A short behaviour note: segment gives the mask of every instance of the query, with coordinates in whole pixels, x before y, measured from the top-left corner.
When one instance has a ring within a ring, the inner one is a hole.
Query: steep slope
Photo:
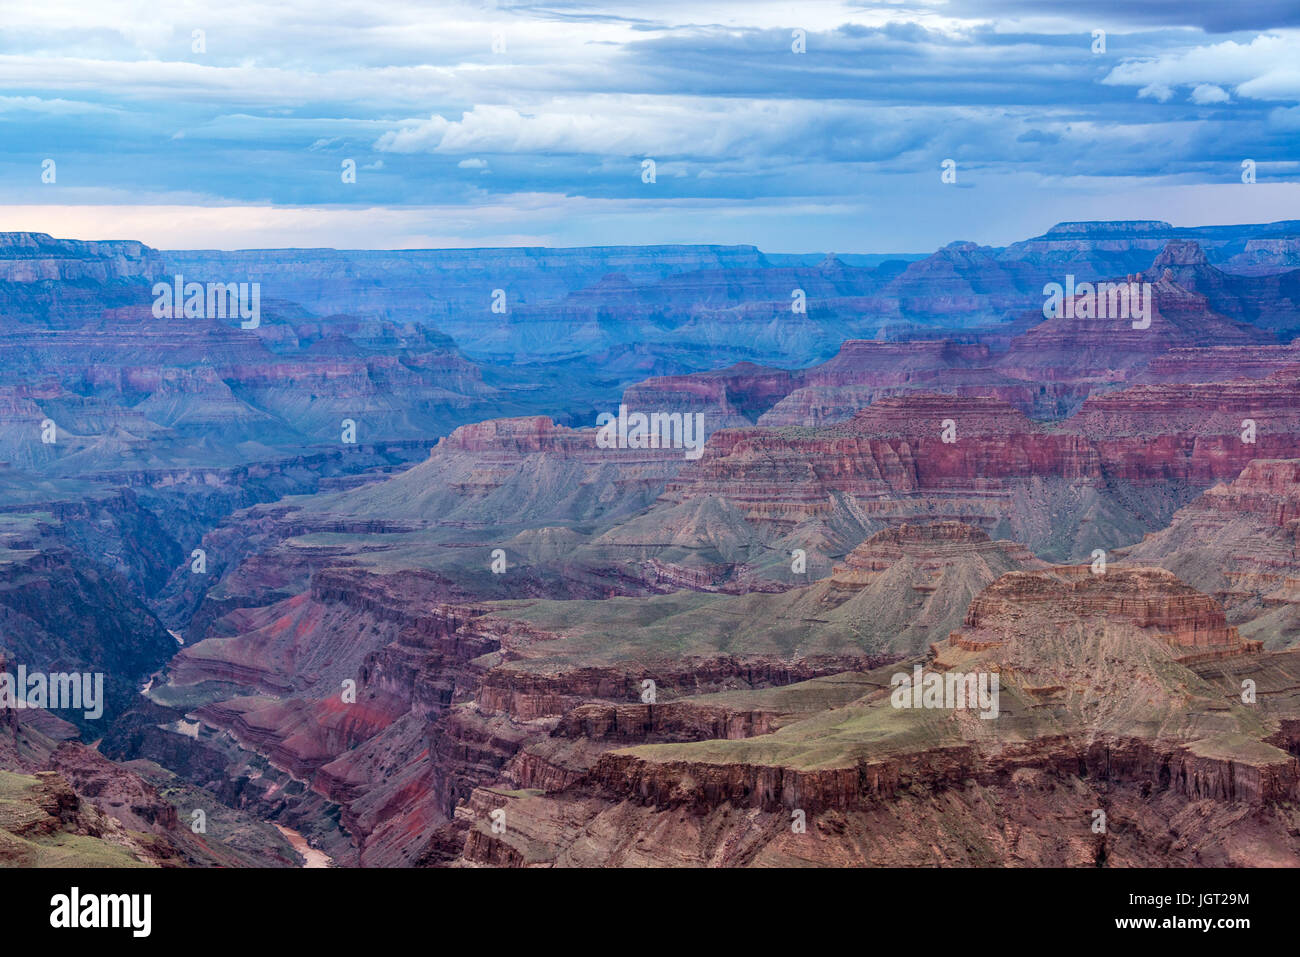
[[[1176,513],[1168,528],[1153,533],[1122,553],[1126,562],[1161,565],[1223,601],[1232,620],[1240,625],[1244,634],[1264,640],[1269,648],[1290,647],[1300,638],[1300,483],[1300,460],[1260,460],[1252,461],[1233,481],[1215,486]]]
[[[1242,275],[1224,271],[1210,264],[1201,246],[1194,241],[1173,241],[1168,244],[1142,277],[1153,282],[1165,275],[1189,291],[1205,297],[1213,310],[1238,322],[1288,338],[1300,333],[1300,270],[1279,265],[1284,270],[1264,275]],[[1256,254],[1254,263],[1261,262]]]
[[[184,647],[151,697],[198,720],[201,746],[215,748],[223,734],[266,759],[243,793],[269,803],[287,780],[307,786],[306,804],[323,799],[333,805],[363,864],[410,862],[423,853],[440,860],[464,833],[455,808],[474,788],[502,778],[570,780],[620,739],[694,739],[719,726],[771,728],[775,717],[734,718],[725,703],[671,707],[675,700],[737,688],[777,687],[851,668],[863,670],[939,639],[962,620],[969,598],[1008,569],[1043,566],[1022,548],[961,525],[889,529],[861,547],[828,579],[778,594],[725,595],[690,592],[635,599],[454,604],[448,583],[411,573],[376,575],[341,568],[314,573],[310,592],[264,608],[231,611],[219,624],[231,634]],[[648,678],[670,710],[663,718],[638,717],[636,703]],[[331,854],[343,857],[339,834],[318,834]],[[350,678],[358,682],[355,703],[339,692]],[[166,739],[154,734],[147,751],[162,755]],[[610,721],[625,728],[620,732],[591,730]],[[566,728],[553,742],[546,735],[558,722]],[[398,840],[398,816],[405,820],[405,838]],[[244,774],[236,762],[224,773]]]
[[[996,368],[1010,376],[1033,381],[1086,380],[1101,383],[1122,381],[1172,348],[1202,345],[1224,346],[1271,342],[1270,333],[1232,320],[1216,312],[1207,298],[1179,283],[1174,272],[1166,267],[1154,268],[1134,281],[1149,283],[1152,316],[1137,320],[1125,317],[1077,318],[1082,311],[1078,306],[1062,308],[1061,314],[1044,320],[1013,340],[1006,354],[997,361]],[[1157,263],[1168,259],[1163,252]],[[1127,282],[1126,276],[1112,281]]]
[[[915,666],[939,689],[936,706],[912,706],[911,662],[874,672],[861,697],[751,736],[686,743],[648,744],[604,753],[586,774],[563,785],[524,793],[481,788],[468,803],[463,863],[523,866],[865,865],[1081,865],[1185,862],[1259,864],[1256,848],[1267,846],[1272,864],[1300,859],[1292,804],[1300,784],[1300,765],[1290,753],[1297,702],[1294,688],[1256,707],[1239,701],[1240,675],[1255,675],[1263,687],[1276,688],[1300,667],[1293,655],[1267,656],[1226,626],[1219,605],[1160,570],[1093,573],[1087,567],[1003,575],[976,598],[965,625]],[[954,705],[943,691],[963,675],[1001,678],[996,698]],[[769,692],[752,692],[732,704],[760,710]],[[505,829],[489,827],[494,809]]]

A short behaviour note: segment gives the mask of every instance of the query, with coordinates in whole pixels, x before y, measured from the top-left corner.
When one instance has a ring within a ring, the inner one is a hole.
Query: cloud
[[[961,134],[978,143],[1007,131],[1016,121],[1005,110],[994,116],[969,108],[906,108],[812,101],[731,98],[724,101],[690,96],[599,95],[576,98],[556,98],[532,108],[491,105],[476,106],[453,121],[436,114],[427,119],[406,121],[379,137],[373,147],[390,153],[563,155],[576,154],[632,158],[665,158],[751,162],[758,167],[776,167],[795,159],[830,159],[860,163],[882,161],[944,142],[956,147]]]
[[[953,15],[1013,18],[1040,18],[1048,16],[1099,24],[1108,23],[1195,27],[1213,33],[1300,26],[1300,7],[1291,0],[1253,0],[1247,3],[1198,3],[1185,0],[1144,0],[1140,4],[1127,0],[1092,0],[1085,6],[1074,0],[956,0],[945,9]]]
[[[1180,86],[1209,85],[1234,88],[1238,97],[1261,100],[1300,100],[1300,34],[1287,33],[1257,36],[1249,44],[1231,41],[1161,54],[1157,57],[1126,61],[1113,69],[1102,82],[1108,85],[1139,86],[1146,90],[1163,90]]]
[[[0,96],[0,113],[15,113],[19,112],[68,115],[89,113],[112,114],[121,112],[115,108],[95,103],[57,98],[45,99],[35,96]]]
[[[1269,113],[1267,119],[1267,125],[1274,129],[1285,131],[1300,131],[1300,106],[1287,108],[1276,108]]]
[[[1210,84],[1199,84],[1193,90],[1190,96],[1190,100],[1197,105],[1209,105],[1230,102],[1231,98],[1221,87]]]
[[[733,0],[512,0],[508,2],[301,0],[271,6],[259,0],[155,0],[145,16],[137,0],[7,0],[0,49],[0,103],[7,143],[0,155],[0,203],[130,206],[151,230],[153,206],[233,209],[228,230],[198,211],[181,215],[231,242],[393,243],[496,242],[511,236],[577,243],[706,238],[746,241],[741,231],[819,245],[819,227],[841,248],[925,248],[963,234],[991,239],[1040,211],[1068,206],[1061,218],[1133,217],[1113,195],[1219,181],[1245,155],[1279,177],[1294,154],[1300,35],[1283,3],[1216,4],[993,0],[807,0],[796,5]],[[33,172],[46,154],[59,157],[59,189],[40,192]],[[939,191],[938,162],[950,156],[959,162],[961,190]],[[353,156],[369,174],[343,186],[337,163]],[[657,183],[642,183],[639,163],[648,156],[658,163]],[[1091,54],[1092,29],[1105,28],[1109,53]],[[1063,183],[1087,198],[1082,210],[1058,195]],[[190,30],[206,30],[206,53],[191,51]],[[358,228],[357,210],[378,210],[373,228]],[[794,28],[806,31],[807,53],[791,51]],[[492,53],[492,34],[505,35],[506,52]],[[1300,209],[1278,207],[1275,214],[1300,218]],[[1239,31],[1207,40],[1205,30]]]
[[[1243,190],[1234,167],[1227,183],[1155,186],[1139,178],[1101,183],[1093,178],[1057,182],[1046,188],[1031,177],[985,181],[979,189],[959,191],[939,185],[937,172],[918,175],[886,195],[869,199],[741,201],[592,199],[540,194],[512,194],[473,205],[424,206],[306,207],[158,205],[16,205],[6,208],[6,228],[47,232],[60,237],[139,240],[160,249],[308,247],[329,246],[354,249],[700,243],[753,244],[773,253],[833,249],[845,252],[925,252],[947,243],[958,234],[978,243],[1000,245],[1042,233],[1055,222],[1103,218],[1160,219],[1184,226],[1275,221],[1300,208],[1300,183],[1260,183]]]

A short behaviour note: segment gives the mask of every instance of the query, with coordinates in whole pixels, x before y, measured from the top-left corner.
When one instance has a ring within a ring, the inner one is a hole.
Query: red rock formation
[[[1214,300],[1239,304],[1233,280],[1207,264],[1197,243],[1158,239],[1150,241],[1162,250],[1147,275],[1129,275],[1124,281],[1150,282],[1152,306],[1150,324],[1135,330],[1132,319],[1083,319],[1060,317],[1039,321],[1030,316],[1031,328],[1012,339],[1005,354],[993,354],[988,343],[999,340],[998,330],[987,331],[987,342],[964,344],[945,339],[910,341],[849,340],[832,360],[794,373],[743,363],[721,371],[651,379],[626,390],[628,404],[707,411],[723,427],[740,427],[747,421],[770,426],[819,426],[851,417],[853,413],[885,397],[923,390],[967,397],[994,396],[1029,414],[1053,419],[1074,410],[1095,386],[1127,381],[1173,349],[1186,350],[1205,346],[1247,352],[1245,346],[1269,341],[1269,334],[1216,312],[1199,286],[1210,285]],[[1232,376],[1223,369],[1204,368],[1208,374],[1199,381],[1218,381]],[[942,264],[931,262],[909,266],[908,274],[930,271]],[[949,258],[974,254],[971,250],[949,249]],[[1232,314],[1258,311],[1259,303]],[[1156,381],[1170,372],[1155,373]]]
[[[640,701],[642,680],[652,677],[661,696],[674,697],[740,687],[760,687],[785,685],[817,676],[876,667],[895,656],[813,656],[793,662],[753,655],[743,657],[689,658],[648,662],[637,666],[576,668],[548,673],[527,671],[507,666],[495,668],[486,674],[475,697],[480,709],[505,712],[520,721],[559,716],[593,699],[628,703]]]
[[[1226,656],[1257,652],[1261,643],[1242,640],[1236,628],[1227,625],[1221,604],[1182,582],[1165,569],[1109,567],[1104,573],[1095,573],[1090,565],[1058,566],[1046,571],[1007,573],[972,600],[963,629],[950,637],[954,644],[967,650],[982,650],[1000,644],[1009,633],[1020,631],[1019,619],[1039,620],[1049,616],[1127,623],[1152,634],[1188,655],[1212,652]]]
[[[1263,378],[1277,372],[1288,371],[1295,375],[1300,364],[1300,343],[1294,342],[1286,345],[1208,346],[1174,348],[1152,360],[1135,381],[1140,382],[1184,382],[1201,383],[1225,381],[1240,378]]]
[[[586,433],[558,426],[544,415],[509,419],[497,419],[461,426],[439,443],[439,450],[482,453],[500,456],[502,461],[508,461],[517,456],[543,452],[567,456],[590,454],[595,447],[594,432]]]
[[[1147,535],[1143,541],[1123,551],[1124,562],[1162,565],[1223,601],[1231,617],[1249,636],[1266,639],[1271,647],[1281,647],[1293,641],[1300,622],[1300,460],[1252,460],[1233,481],[1214,486],[1175,514],[1169,528]]]
[[[1000,374],[992,368],[992,356],[986,344],[939,339],[907,341],[848,340],[835,357],[824,363],[793,372],[743,363],[715,372],[649,379],[625,390],[624,401],[631,408],[705,411],[709,428],[739,427],[753,423],[774,427],[791,425],[818,426],[847,419],[859,410],[883,398],[920,391],[939,392],[962,396],[994,396],[1024,411],[1059,412],[1078,403],[1086,394],[1067,383],[1030,383]]]
[[[1034,382],[1089,379],[1099,382],[1121,381],[1171,348],[1204,345],[1238,345],[1269,342],[1268,334],[1233,321],[1213,311],[1205,297],[1180,286],[1162,265],[1147,277],[1133,277],[1135,281],[1150,281],[1152,316],[1137,320],[1121,318],[1070,318],[1065,313],[1043,321],[1012,342],[1006,355],[997,361],[996,368],[1009,375]],[[1135,321],[1144,328],[1134,328]]]
[[[1300,760],[1281,758],[1274,764],[1262,765],[1199,756],[1182,747],[1156,747],[1141,738],[1095,743],[1082,747],[1062,737],[1044,737],[1026,745],[1006,748],[998,756],[983,755],[974,747],[941,748],[859,764],[855,767],[810,771],[762,765],[652,762],[631,753],[615,752],[604,754],[583,784],[619,799],[629,799],[662,807],[716,807],[726,804],[770,810],[802,809],[810,815],[830,810],[851,810],[894,798],[906,789],[917,787],[938,791],[959,788],[972,779],[989,787],[1005,780],[1021,768],[1053,769],[1065,776],[1080,769],[1099,777],[1157,781],[1186,798],[1265,804],[1300,798]]]
[[[1246,515],[1260,515],[1271,525],[1282,528],[1300,517],[1300,460],[1275,460],[1261,459],[1251,461],[1232,482],[1210,488],[1195,504],[1195,508],[1220,512],[1228,518],[1240,518]]]
[[[1123,390],[1090,396],[1078,414],[1062,424],[1064,429],[1098,439],[1131,435],[1155,436],[1208,436],[1229,434],[1240,438],[1243,418],[1256,420],[1261,443],[1271,436],[1288,435],[1300,431],[1300,370],[1283,370],[1258,379],[1239,379],[1206,383],[1168,383],[1131,386]]]
[[[1090,397],[1079,414],[1056,428],[1033,422],[998,400],[917,394],[880,400],[845,423],[813,431],[730,429],[712,435],[700,460],[685,467],[665,488],[664,499],[672,502],[718,494],[742,508],[749,519],[784,527],[832,511],[836,495],[851,495],[868,511],[876,500],[888,500],[893,508],[908,496],[961,493],[996,494],[1014,481],[1047,478],[1104,485],[1113,480],[1156,486],[1174,481],[1203,486],[1233,476],[1254,457],[1300,457],[1300,379],[1281,373],[1261,380],[1201,385],[1151,385]],[[970,520],[972,512],[936,512],[930,504],[927,516]],[[1242,441],[1245,419],[1256,422],[1255,443]],[[953,423],[955,442],[944,442],[944,422]]]
[[[582,704],[567,712],[552,733],[557,736],[626,742],[659,741],[689,741],[742,738],[769,733],[781,714],[775,711],[743,711],[717,706],[712,707],[686,702],[667,702],[663,704]]]
[[[972,553],[1002,553],[1011,561],[1028,565],[1041,564],[1027,548],[1015,542],[993,541],[983,530],[958,522],[940,522],[927,525],[903,525],[882,530],[857,547],[833,569],[831,581],[838,590],[855,590],[863,588],[906,556],[920,559],[937,569],[957,556]]]

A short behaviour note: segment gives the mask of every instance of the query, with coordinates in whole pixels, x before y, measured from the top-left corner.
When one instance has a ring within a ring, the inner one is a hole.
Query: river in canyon
[[[332,859],[323,852],[310,846],[304,836],[299,832],[291,828],[278,824],[273,824],[290,843],[296,851],[305,858],[304,869],[319,868],[327,868],[333,865]]]

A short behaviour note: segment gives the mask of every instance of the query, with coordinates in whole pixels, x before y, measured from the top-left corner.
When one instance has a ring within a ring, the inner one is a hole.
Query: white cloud
[[[743,241],[778,236],[768,248],[826,248],[819,226],[830,223],[839,248],[923,249],[961,235],[985,241],[1017,238],[1051,206],[1059,219],[1097,218],[1110,203],[1076,206],[998,186],[1009,178],[1055,168],[1088,184],[1091,200],[1117,189],[1117,174],[1203,177],[1207,151],[1267,159],[1261,127],[1279,144],[1300,125],[1300,31],[1274,31],[1248,42],[1210,43],[1195,29],[1128,34],[1122,21],[1110,25],[1113,51],[1148,50],[1150,57],[1120,61],[1087,55],[1092,13],[964,15],[965,3],[822,0],[780,5],[738,0],[501,0],[387,0],[383,5],[344,0],[223,0],[220,10],[199,0],[1,0],[0,116],[34,143],[51,133],[93,152],[111,139],[115,153],[88,175],[58,186],[58,200],[83,210],[74,216],[41,206],[66,235],[114,236],[129,228],[147,241],[173,245],[480,245],[520,241]],[[374,209],[235,206],[240,203],[338,201],[336,162],[301,155],[308,146],[381,166],[369,149],[383,150],[389,167],[348,196],[394,205]],[[1271,99],[1266,109],[1234,111],[1231,123],[1196,117],[1196,110],[1121,110],[1089,88],[1109,69],[1105,82],[1149,99],[1201,105]],[[29,172],[0,177],[0,201],[32,202]],[[938,192],[937,162],[956,156],[966,190]],[[78,140],[56,113],[114,111],[108,122],[77,116]],[[736,197],[681,205],[660,198],[672,191]],[[657,159],[660,190],[640,188],[643,157]],[[789,30],[808,31],[808,54],[789,53]],[[914,23],[925,28],[878,32],[843,27]],[[206,30],[207,53],[190,51],[190,30]],[[756,233],[718,232],[723,222],[752,225]],[[490,52],[495,29],[507,37],[505,55]],[[403,161],[396,154],[438,154],[440,161]],[[247,161],[215,164],[225,148]],[[192,146],[167,148],[168,129]],[[448,204],[404,210],[402,200]],[[1069,44],[1032,34],[1076,34]],[[790,210],[802,203],[804,219],[790,226]],[[604,206],[583,196],[625,196]],[[475,175],[445,176],[455,162]],[[655,191],[657,206],[636,205]]]
[[[1270,111],[1267,120],[1267,125],[1275,129],[1290,131],[1300,131],[1300,106],[1287,108],[1278,107]]]
[[[1280,100],[1295,101],[1300,100],[1300,68],[1294,62],[1288,67],[1277,67],[1258,77],[1240,84],[1236,89],[1239,96],[1263,100]],[[1296,50],[1295,56],[1300,57],[1300,50]]]
[[[796,156],[869,162],[917,148],[958,128],[967,136],[985,136],[1006,130],[1014,122],[1005,110],[993,115],[972,107],[882,107],[850,102],[632,95],[595,95],[578,97],[555,97],[532,107],[477,105],[453,121],[436,114],[427,119],[409,120],[380,136],[373,146],[379,151],[400,153],[479,154],[586,154],[629,158],[694,157],[711,160],[756,161],[777,166]]]
[[[1267,100],[1300,100],[1300,34],[1295,31],[1281,31],[1255,37],[1248,45],[1231,41],[1165,54],[1152,58],[1127,61],[1114,68],[1102,82],[1113,85],[1142,87],[1138,95],[1155,95],[1145,92],[1165,90],[1180,86],[1210,85],[1233,88],[1239,97]]]
[[[1190,100],[1197,105],[1209,105],[1230,102],[1231,98],[1221,87],[1210,84],[1200,84],[1195,87],[1190,95]]]
[[[56,98],[52,99],[45,99],[35,96],[0,96],[0,112],[28,112],[48,114],[113,113],[121,112],[112,107],[86,102]]]

